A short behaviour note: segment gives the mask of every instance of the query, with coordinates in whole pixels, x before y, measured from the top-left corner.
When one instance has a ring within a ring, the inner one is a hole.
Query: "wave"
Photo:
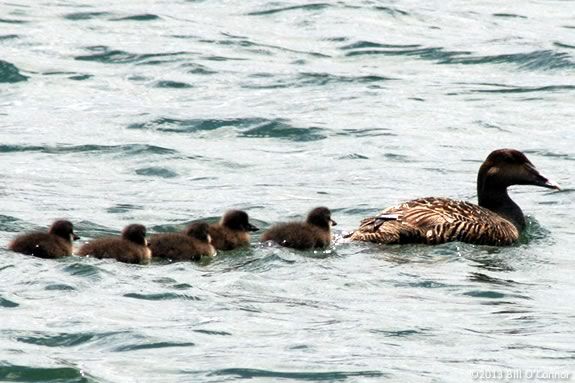
[[[575,63],[567,53],[550,50],[538,50],[533,52],[479,56],[474,56],[472,52],[468,51],[454,51],[448,50],[442,47],[424,47],[417,45],[384,44],[367,41],[360,41],[340,47],[340,49],[346,51],[345,57],[381,55],[388,56],[415,56],[421,59],[434,61],[440,64],[476,65],[485,64],[512,64],[517,66],[522,69],[531,70],[549,70],[571,68],[575,68]]]
[[[165,132],[178,133],[192,133],[215,130],[225,128],[237,130],[239,137],[254,138],[272,138],[285,139],[295,141],[309,141],[320,140],[326,138],[323,129],[315,127],[301,128],[290,125],[287,121],[280,119],[250,118],[208,119],[185,119],[159,118],[154,120],[142,123],[135,123],[128,126],[129,129],[148,129]]]
[[[0,60],[0,83],[14,83],[23,81],[27,81],[28,77],[21,74],[19,69],[13,64],[2,60]]]
[[[145,154],[151,154],[162,155],[179,153],[175,150],[153,145],[139,144],[109,145],[91,145],[70,145],[48,146],[20,145],[0,145],[0,153],[31,152],[36,152],[50,154],[80,153],[93,152],[119,154],[134,156]]]

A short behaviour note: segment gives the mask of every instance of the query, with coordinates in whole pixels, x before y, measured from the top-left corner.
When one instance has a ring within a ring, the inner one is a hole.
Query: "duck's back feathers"
[[[331,229],[336,223],[331,217],[331,211],[326,207],[321,206],[311,210],[304,222],[293,222],[276,224],[266,231],[261,238],[262,241],[272,241],[282,246],[302,250],[306,250],[316,248],[324,248],[330,245],[331,239]]]
[[[151,258],[151,251],[147,246],[134,243],[126,239],[118,237],[105,237],[93,240],[83,245],[78,251],[78,255],[83,256],[92,256],[99,259],[112,258],[120,262],[133,264],[148,263]]]
[[[452,241],[460,241],[477,244],[494,245],[508,245],[516,241],[519,236],[519,230],[508,220],[490,210],[471,203],[444,198],[429,197],[409,201],[385,210],[377,216],[364,219],[359,228],[351,236],[351,240],[356,240],[390,244],[411,243],[437,244]],[[377,217],[384,215],[398,217],[394,220],[383,220]]]
[[[323,230],[316,226],[303,222],[292,222],[275,225],[262,234],[261,241],[272,241],[282,246],[302,250],[317,248],[323,248],[329,246],[331,238],[331,234],[329,230]]]
[[[212,256],[216,253],[214,247],[207,241],[201,241],[184,234],[185,233],[167,233],[152,236],[150,240],[150,248],[154,258],[166,258],[175,261],[198,261],[204,256]]]
[[[250,242],[250,236],[248,232],[244,231],[233,230],[221,224],[212,224],[209,228],[209,234],[212,240],[212,244],[216,249],[221,250],[232,250],[239,247],[248,246]]]
[[[58,236],[47,233],[37,232],[35,233],[24,234],[15,238],[9,245],[9,249],[16,252],[41,258],[59,258],[72,255],[72,243]]]
[[[18,235],[9,245],[9,249],[13,251],[28,255],[32,255],[41,258],[58,258],[72,255],[73,248],[72,241],[80,238],[75,234],[72,222],[65,220],[58,220],[53,223],[48,232],[35,232]]]

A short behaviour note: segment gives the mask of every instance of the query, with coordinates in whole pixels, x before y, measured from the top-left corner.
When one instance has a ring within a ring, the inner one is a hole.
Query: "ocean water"
[[[13,0],[0,3],[0,380],[23,382],[290,382],[383,382],[544,381],[546,376],[575,381],[575,289],[573,171],[575,156],[575,3],[571,1],[369,1],[146,1]],[[308,210],[322,204],[332,209],[338,235],[357,226],[362,218],[405,199],[434,195],[474,201],[477,168],[491,150],[503,147],[522,149],[541,172],[564,186],[560,193],[518,185],[511,194],[528,216],[529,227],[519,244],[504,249],[453,243],[437,246],[379,246],[338,241],[326,251],[302,252],[260,246],[257,232],[251,248],[218,254],[212,262],[135,265],[75,257],[55,261],[31,258],[10,252],[4,247],[18,232],[47,227],[57,217],[73,221],[82,240],[117,232],[128,223],[144,223],[152,232],[172,230],[199,219],[216,220],[227,208],[245,209],[260,228],[275,222],[303,218]]]

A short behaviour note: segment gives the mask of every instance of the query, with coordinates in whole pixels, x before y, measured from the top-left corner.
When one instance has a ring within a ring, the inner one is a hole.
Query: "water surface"
[[[435,195],[474,201],[477,167],[491,150],[502,147],[521,148],[541,171],[565,187],[561,193],[516,186],[511,194],[528,215],[529,226],[521,243],[505,249],[454,243],[437,246],[387,246],[339,243],[323,252],[300,252],[260,246],[255,235],[252,248],[219,254],[213,262],[135,266],[75,257],[57,261],[36,260],[0,249],[0,381],[107,382],[239,381],[452,382],[471,381],[474,372],[528,370],[575,373],[575,285],[573,279],[573,189],[575,77],[575,6],[569,1],[447,2],[440,1],[254,2],[165,0],[160,2],[13,1],[0,3],[0,160],[0,242],[6,244],[17,232],[47,227],[54,218],[72,219],[83,239],[116,233],[128,223],[141,222],[154,231],[172,229],[201,218],[215,220],[228,208],[244,208],[262,229],[281,220],[301,219],[312,206],[329,205],[340,230],[352,230],[363,217],[407,198]]]

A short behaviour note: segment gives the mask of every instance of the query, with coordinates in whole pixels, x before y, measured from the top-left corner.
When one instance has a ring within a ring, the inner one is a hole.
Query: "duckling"
[[[123,229],[121,237],[110,237],[98,238],[83,245],[78,251],[78,255],[85,256],[93,256],[98,259],[109,258],[113,258],[121,262],[137,264],[140,263],[149,263],[152,255],[146,240],[146,230],[145,226],[138,224],[132,224],[127,226]]]
[[[476,244],[500,246],[512,244],[518,240],[525,226],[525,220],[522,210],[508,195],[507,188],[513,185],[531,185],[560,190],[559,185],[540,174],[535,167],[522,152],[514,149],[498,149],[490,153],[479,169],[477,180],[478,205],[467,202],[444,198],[430,197],[411,200],[386,209],[376,216],[367,218],[362,221],[359,228],[348,236],[353,240],[389,244],[417,243],[438,244],[453,241],[458,241]]]
[[[177,233],[172,233],[158,234],[151,237],[150,242],[150,248],[154,258],[167,258],[176,261],[198,261],[203,257],[213,257],[216,253],[216,249],[212,246],[209,231],[209,224],[202,222],[189,225],[184,231]]]
[[[209,231],[212,241],[212,245],[218,250],[231,250],[240,247],[249,245],[250,240],[250,236],[249,232],[253,232],[259,230],[258,228],[250,223],[248,215],[246,212],[239,210],[230,210],[225,213],[219,223],[210,225]]]
[[[335,226],[337,223],[331,219],[331,213],[329,209],[325,207],[317,207],[310,211],[305,222],[295,222],[283,223],[275,225],[262,234],[261,242],[272,241],[282,246],[302,250],[307,250],[317,248],[324,248],[330,245],[331,241],[331,226]]]
[[[72,223],[66,220],[57,220],[52,225],[47,233],[43,232],[35,232],[22,234],[16,237],[9,245],[9,249],[16,252],[24,254],[31,255],[41,258],[59,258],[72,255],[73,249],[72,242],[80,238],[74,232]]]

